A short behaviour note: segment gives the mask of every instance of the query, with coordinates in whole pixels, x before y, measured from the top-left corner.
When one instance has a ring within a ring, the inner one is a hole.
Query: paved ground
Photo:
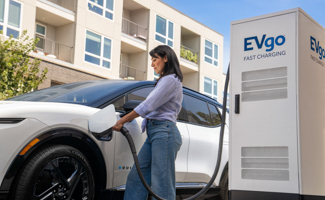
[[[204,195],[204,196],[199,198],[198,200],[221,200],[219,197],[219,195],[215,196],[217,195]],[[185,199],[190,197],[192,195],[185,195],[187,196],[183,195],[179,195],[181,196],[177,196],[176,200],[185,200]]]
[[[199,200],[221,200],[218,194],[218,191],[210,191],[209,189],[208,193],[198,199]],[[123,192],[119,192],[117,193],[113,193],[115,194],[111,195],[108,193],[101,198],[102,199],[110,199],[119,200],[123,200]],[[193,194],[182,195],[180,194],[177,195],[176,200],[184,200],[192,196],[198,192],[199,190],[193,190],[189,191]],[[152,200],[152,197],[149,197],[148,200]]]

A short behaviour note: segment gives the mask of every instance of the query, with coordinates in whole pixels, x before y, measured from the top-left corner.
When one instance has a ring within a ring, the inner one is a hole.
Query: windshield
[[[61,85],[48,88],[24,94],[6,100],[9,101],[26,101],[47,102],[55,102],[70,103],[81,104],[85,105],[119,89],[134,83],[134,81],[126,81],[104,80],[98,81],[91,81],[79,82]]]

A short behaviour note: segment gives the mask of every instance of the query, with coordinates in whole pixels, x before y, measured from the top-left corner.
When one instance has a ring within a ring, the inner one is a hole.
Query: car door
[[[119,132],[115,132],[115,142],[114,159],[114,163],[113,172],[114,170],[113,187],[125,185],[128,174],[134,162],[129,145],[125,137]],[[139,152],[147,136],[146,133],[142,133],[141,128],[142,118],[138,117],[130,122],[125,123],[124,126],[128,129],[131,136],[134,142],[137,152]],[[122,111],[122,106],[123,108],[124,103],[130,100],[138,100],[143,101],[147,97],[154,87],[142,87],[134,90],[117,99],[117,100],[113,102],[117,111]]]
[[[184,100],[185,106],[188,117],[188,122],[186,125],[189,132],[190,141],[189,145],[188,156],[188,172],[183,182],[198,183],[207,183],[212,176],[215,168],[218,154],[220,128],[221,127],[217,125],[220,124],[220,116],[216,115],[211,118],[209,106],[205,100],[196,97],[184,94]]]
[[[134,163],[132,155],[127,141],[122,134],[115,133],[115,138],[114,164],[114,172],[113,187],[117,187],[123,185],[125,185],[127,176],[130,170]],[[182,146],[178,154],[176,161],[176,182],[182,182],[186,176],[187,170],[187,164],[188,138],[188,132],[185,123],[179,122],[177,126],[182,136],[183,142]],[[133,139],[138,153],[140,150],[147,137],[147,133],[141,133],[141,125],[143,120],[140,116],[134,120],[123,125],[128,129]],[[121,110],[124,103],[130,100],[137,100],[144,101],[145,99],[153,89],[153,87],[143,87],[134,90],[121,97],[114,102],[113,103],[117,110]]]

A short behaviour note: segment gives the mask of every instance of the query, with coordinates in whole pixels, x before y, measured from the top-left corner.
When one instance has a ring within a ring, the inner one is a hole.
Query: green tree
[[[20,37],[16,39],[11,36],[6,39],[0,31],[0,100],[2,100],[19,95],[25,93],[29,92],[37,88],[46,78],[47,68],[40,73],[39,72],[39,67],[41,60],[35,58],[32,62],[29,55],[28,55],[31,51],[35,50],[38,39],[30,38],[27,34],[26,30],[22,32]]]

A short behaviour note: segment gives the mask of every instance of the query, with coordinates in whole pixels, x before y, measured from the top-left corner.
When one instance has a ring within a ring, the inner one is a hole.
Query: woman
[[[183,99],[182,86],[183,76],[180,69],[178,60],[174,51],[169,46],[161,45],[150,51],[152,63],[151,65],[156,73],[160,76],[153,91],[148,95],[147,99],[138,106],[130,113],[119,120],[113,128],[113,130],[118,131],[122,128],[123,124],[130,121],[139,116],[144,118],[142,125],[142,131],[147,130],[147,138],[138,155],[141,170],[147,182],[152,188],[157,195],[167,200],[175,200],[176,193],[175,188],[175,161],[177,153],[181,147],[182,141],[180,134],[176,126],[176,118],[181,109],[181,104]],[[148,193],[142,184],[134,165],[128,176],[124,200],[146,200]]]

